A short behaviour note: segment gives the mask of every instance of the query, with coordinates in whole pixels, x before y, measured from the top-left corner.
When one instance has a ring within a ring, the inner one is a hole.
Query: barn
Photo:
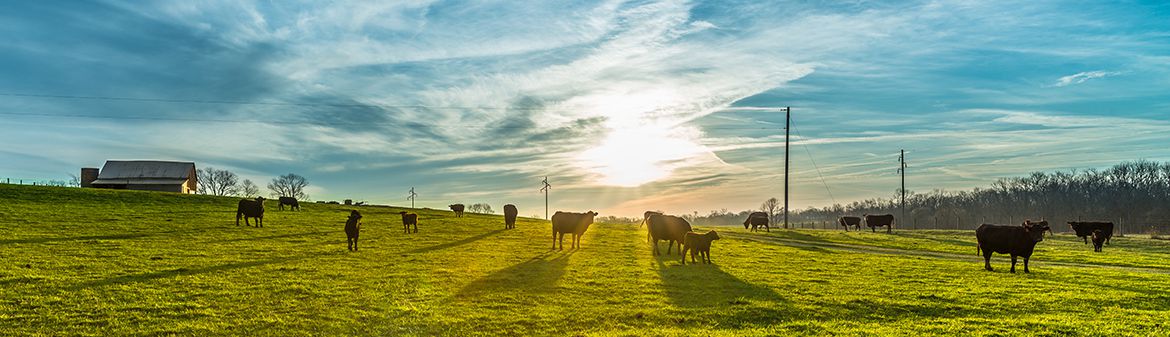
[[[181,193],[195,193],[197,189],[197,176],[194,162],[152,161],[118,161],[110,160],[99,170],[95,168],[81,168],[81,179],[82,187],[174,192]]]

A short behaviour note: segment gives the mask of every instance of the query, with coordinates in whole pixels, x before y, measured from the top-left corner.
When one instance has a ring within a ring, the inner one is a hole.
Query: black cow
[[[465,206],[464,204],[453,204],[448,207],[455,213],[456,217],[463,217]]]
[[[1101,230],[1105,239],[1105,243],[1109,243],[1114,231],[1114,224],[1111,222],[1067,222],[1079,238],[1082,238],[1085,244],[1087,244],[1089,239],[1095,230]]]
[[[257,197],[253,200],[243,199],[238,202],[236,218],[236,225],[238,226],[240,218],[243,217],[246,225],[251,226],[247,218],[254,218],[257,224],[256,227],[262,227],[262,220],[264,211],[264,207],[263,203],[265,199],[262,197]]]
[[[362,217],[359,211],[355,210],[352,210],[345,224],[344,231],[346,232],[349,251],[358,251],[358,240],[361,224],[360,220]]]
[[[989,271],[993,270],[990,264],[990,259],[993,253],[1010,254],[1012,261],[1011,273],[1015,273],[1015,268],[1018,256],[1024,259],[1024,273],[1030,272],[1028,267],[1030,258],[1037,243],[1043,241],[1044,231],[1050,231],[1047,221],[1033,222],[1025,221],[1022,226],[984,224],[976,229],[977,247],[977,253],[981,253],[985,259],[985,269]]]
[[[656,213],[650,215],[647,220],[648,230],[653,239],[654,248],[653,252],[655,256],[660,255],[658,244],[659,239],[668,241],[668,250],[667,254],[671,254],[673,247],[678,244],[680,255],[686,234],[692,230],[691,225],[685,219],[675,216]]]
[[[404,233],[411,233],[411,227],[413,224],[413,232],[416,233],[418,232],[418,215],[414,213],[410,213],[405,211],[400,211],[399,214],[401,215],[404,228]]]
[[[894,217],[892,214],[876,215],[870,215],[867,214],[863,215],[866,226],[870,227],[872,232],[876,232],[876,228],[879,227],[886,226],[888,234],[892,232]]]
[[[505,229],[514,229],[516,220],[518,214],[518,210],[516,206],[512,204],[506,204],[504,207]]]
[[[553,249],[557,248],[558,238],[560,243],[560,249],[563,249],[563,238],[564,234],[568,233],[572,234],[572,248],[579,248],[580,244],[580,238],[592,223],[597,213],[592,211],[584,213],[574,213],[557,211],[551,218],[553,233]]]
[[[763,212],[754,212],[748,215],[750,216],[743,222],[745,229],[749,229],[749,224],[752,231],[756,231],[760,227],[764,227],[766,231],[770,232],[769,222],[769,218],[767,213]]]
[[[284,205],[289,205],[291,210],[300,210],[299,204],[297,199],[293,197],[279,197],[279,201],[278,210],[284,210]]]
[[[863,220],[859,217],[849,216],[843,216],[838,219],[839,224],[844,227],[844,228],[847,233],[850,226],[854,226],[860,232],[861,220]]]

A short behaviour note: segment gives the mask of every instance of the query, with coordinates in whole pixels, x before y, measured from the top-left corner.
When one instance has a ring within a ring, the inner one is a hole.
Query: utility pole
[[[540,191],[544,193],[545,197],[545,215],[546,221],[548,218],[548,196],[550,189],[551,191],[551,186],[548,181],[547,176],[545,176],[542,182],[543,186]]]
[[[415,200],[417,195],[415,192],[414,187],[411,187],[408,198],[407,199],[411,201],[411,209],[415,208]]]
[[[785,169],[784,180],[785,178],[784,187],[784,228],[789,229],[789,137],[791,125],[791,107],[785,107],[786,116],[785,137]]]
[[[905,170],[907,166],[905,162],[905,158],[904,149],[901,149],[899,159],[899,167],[897,171],[901,174],[901,190],[900,188],[901,196],[901,219],[905,219]]]

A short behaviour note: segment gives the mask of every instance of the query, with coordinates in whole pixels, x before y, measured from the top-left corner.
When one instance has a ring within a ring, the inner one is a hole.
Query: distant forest
[[[893,198],[876,198],[819,208],[812,207],[790,213],[789,218],[794,227],[839,229],[835,221],[841,215],[894,214],[897,219],[896,228],[941,229],[973,229],[983,223],[1018,224],[1027,219],[1036,220],[1047,219],[1055,231],[1069,231],[1066,221],[1110,221],[1120,224],[1120,230],[1126,233],[1170,233],[1170,164],[1141,160],[1119,164],[1104,170],[1096,169],[1061,171],[1051,173],[1035,172],[1023,177],[1000,178],[988,187],[965,191],[935,190],[925,194],[907,190],[905,215],[906,219],[902,218],[899,190],[894,191]],[[722,210],[703,215],[696,213],[684,216],[695,225],[740,225],[751,211],[734,213]],[[773,218],[782,225],[782,207]]]

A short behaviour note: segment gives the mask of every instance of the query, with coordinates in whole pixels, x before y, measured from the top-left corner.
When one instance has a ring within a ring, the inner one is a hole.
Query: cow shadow
[[[803,314],[791,302],[771,288],[750,283],[729,273],[716,263],[719,256],[712,257],[713,264],[691,264],[683,265],[678,264],[680,257],[674,256],[658,257],[657,269],[662,282],[662,287],[670,304],[680,309],[700,316],[704,319],[721,322],[720,327],[737,328],[751,326],[772,325],[797,319]],[[677,323],[686,323],[684,319]]]
[[[414,254],[425,253],[445,249],[457,247],[475,242],[506,231],[507,230],[502,228],[483,233],[455,241],[447,242],[414,249],[404,252],[404,254]]]
[[[531,295],[553,293],[561,288],[556,284],[565,274],[572,252],[559,253],[545,252],[517,264],[496,271],[470,282],[452,296],[457,300],[472,300],[483,297],[489,297],[496,299],[503,297],[511,297],[537,299]]]
[[[73,291],[96,287],[119,285],[147,282],[165,278],[169,278],[186,275],[197,275],[215,273],[233,270],[264,266],[269,265],[301,260],[313,257],[319,257],[319,255],[307,255],[303,256],[283,257],[230,263],[211,266],[192,268],[183,267],[159,271],[132,274],[105,278],[79,283],[71,286],[66,289]]]
[[[98,240],[115,240],[136,239],[151,236],[151,234],[115,234],[111,235],[96,235],[88,236],[66,237],[50,237],[36,238],[10,239],[0,240],[0,245],[7,244],[38,244],[56,242],[75,241]]]

